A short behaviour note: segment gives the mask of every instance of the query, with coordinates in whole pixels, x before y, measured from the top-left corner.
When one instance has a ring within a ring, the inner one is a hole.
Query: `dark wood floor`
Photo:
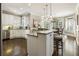
[[[16,55],[20,56],[24,56],[27,55],[27,40],[23,38],[15,38],[13,39],[9,39],[3,40],[3,55],[6,56],[18,56]]]

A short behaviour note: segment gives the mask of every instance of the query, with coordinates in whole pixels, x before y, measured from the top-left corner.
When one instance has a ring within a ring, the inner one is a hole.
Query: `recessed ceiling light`
[[[31,6],[31,3],[28,3],[28,6]]]
[[[20,10],[23,10],[23,8],[20,8]]]

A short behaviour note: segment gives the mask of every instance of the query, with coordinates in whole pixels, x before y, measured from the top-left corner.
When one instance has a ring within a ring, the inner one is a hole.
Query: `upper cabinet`
[[[27,28],[31,25],[29,24],[30,22],[29,16],[22,16],[22,24],[21,24],[25,30]]]
[[[20,25],[20,17],[18,16],[6,14],[2,13],[2,26],[5,27],[3,26],[8,26],[19,27]]]

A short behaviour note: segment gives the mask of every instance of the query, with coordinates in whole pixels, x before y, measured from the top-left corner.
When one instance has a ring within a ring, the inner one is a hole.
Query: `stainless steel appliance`
[[[8,30],[2,30],[2,39],[6,39],[10,38],[10,31]]]

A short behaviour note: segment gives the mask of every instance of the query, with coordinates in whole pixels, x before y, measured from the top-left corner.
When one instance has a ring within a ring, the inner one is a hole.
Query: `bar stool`
[[[54,38],[54,54],[52,54],[56,56],[63,55],[63,45],[62,36],[58,35],[57,34]],[[61,54],[59,54],[59,49],[61,52]]]

